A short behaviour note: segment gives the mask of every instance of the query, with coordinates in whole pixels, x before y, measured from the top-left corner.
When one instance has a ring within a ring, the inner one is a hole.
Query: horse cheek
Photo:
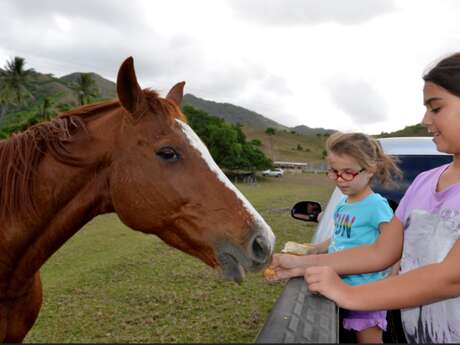
[[[134,229],[138,229],[140,224],[139,220],[136,218],[142,215],[142,205],[138,193],[134,192],[136,188],[135,181],[129,174],[121,172],[116,172],[111,176],[110,191],[113,208],[122,222],[126,225]]]

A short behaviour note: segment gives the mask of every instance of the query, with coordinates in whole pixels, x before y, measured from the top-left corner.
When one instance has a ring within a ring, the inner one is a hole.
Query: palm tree
[[[38,112],[38,118],[41,120],[49,120],[55,116],[57,112],[56,109],[56,100],[50,97],[44,97],[39,105]]]
[[[4,115],[9,105],[19,106],[23,105],[30,98],[34,98],[30,90],[30,78],[34,70],[32,69],[25,69],[25,59],[20,57],[14,57],[13,59],[7,62],[4,70],[0,70],[0,107],[1,105],[0,115]]]
[[[96,85],[95,81],[92,77],[90,73],[81,73],[74,87],[73,88],[77,93],[79,99],[80,105],[82,105],[90,103],[99,96],[99,91]]]

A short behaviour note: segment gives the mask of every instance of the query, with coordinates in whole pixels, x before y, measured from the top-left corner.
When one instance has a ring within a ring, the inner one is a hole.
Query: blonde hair
[[[376,179],[385,187],[395,186],[394,178],[400,178],[402,173],[398,166],[396,159],[384,153],[380,143],[375,139],[363,133],[349,133],[335,132],[326,140],[326,150],[328,154],[333,153],[340,156],[345,155],[352,157],[367,171],[374,174],[372,180]]]

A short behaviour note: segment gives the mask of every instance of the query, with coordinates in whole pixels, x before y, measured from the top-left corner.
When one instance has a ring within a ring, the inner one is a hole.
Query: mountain
[[[221,103],[203,99],[190,94],[185,94],[183,100],[182,105],[189,105],[197,109],[204,111],[210,115],[218,117],[235,124],[239,123],[245,126],[257,129],[265,129],[269,127],[282,130],[288,130],[289,128],[279,123],[269,119],[253,111],[228,103]]]
[[[31,78],[31,83],[32,87],[31,90],[34,97],[37,100],[44,97],[59,97],[59,103],[66,103],[73,106],[77,106],[78,100],[72,89],[63,81],[57,78],[50,74],[45,74],[34,72]]]
[[[326,134],[331,134],[336,131],[336,130],[321,128],[312,128],[304,125],[300,125],[292,128],[290,129],[292,130],[299,134],[307,135]]]
[[[57,99],[57,104],[68,104],[71,108],[79,105],[78,97],[72,87],[81,73],[75,73],[59,78],[55,77],[51,74],[46,74],[33,71],[30,78],[30,90],[35,100],[38,100],[45,97],[49,97]],[[100,96],[98,100],[107,99],[111,99],[117,97],[116,92],[116,84],[94,73],[90,73],[96,84],[100,92]]]
[[[190,105],[197,109],[204,111],[210,115],[221,118],[228,122],[236,124],[239,123],[245,127],[257,130],[264,130],[270,127],[278,130],[293,131],[296,133],[306,135],[331,133],[333,130],[321,128],[313,128],[303,125],[290,128],[253,111],[247,109],[230,103],[221,103],[197,97],[191,94],[185,94],[183,100],[182,105]],[[36,100],[46,97],[50,97],[57,100],[57,104],[66,104],[70,107],[75,107],[79,105],[78,96],[72,87],[77,81],[82,73],[76,72],[58,78],[50,74],[41,73],[34,71],[31,78],[31,90],[33,95]],[[112,99],[117,97],[115,83],[91,72],[90,74],[100,92],[100,96],[97,100]]]
[[[115,83],[109,80],[105,79],[99,75],[95,73],[89,73],[92,78],[95,82],[96,85],[99,90],[100,94],[100,98],[105,99],[112,99],[117,97],[116,87]],[[60,80],[64,81],[67,85],[71,85],[77,82],[80,77],[80,75],[83,73],[77,72],[61,77]]]
[[[383,132],[375,136],[383,138],[386,137],[401,137],[410,136],[408,137],[415,136],[432,136],[428,133],[427,129],[420,124],[415,124],[417,125],[407,126],[403,129],[393,132]]]

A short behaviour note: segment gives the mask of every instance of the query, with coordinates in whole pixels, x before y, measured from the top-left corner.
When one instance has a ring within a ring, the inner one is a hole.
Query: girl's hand
[[[302,276],[304,273],[304,268],[299,261],[299,257],[295,255],[287,254],[274,254],[271,263],[268,268],[270,274],[266,274],[265,276],[267,280],[273,282],[282,280],[287,279],[298,276]]]
[[[343,307],[345,303],[350,303],[350,298],[349,294],[350,286],[343,282],[337,274],[331,267],[325,266],[319,266],[317,267],[310,267],[306,269],[305,268],[304,277],[310,291],[314,293],[318,293],[334,301],[339,305]]]

